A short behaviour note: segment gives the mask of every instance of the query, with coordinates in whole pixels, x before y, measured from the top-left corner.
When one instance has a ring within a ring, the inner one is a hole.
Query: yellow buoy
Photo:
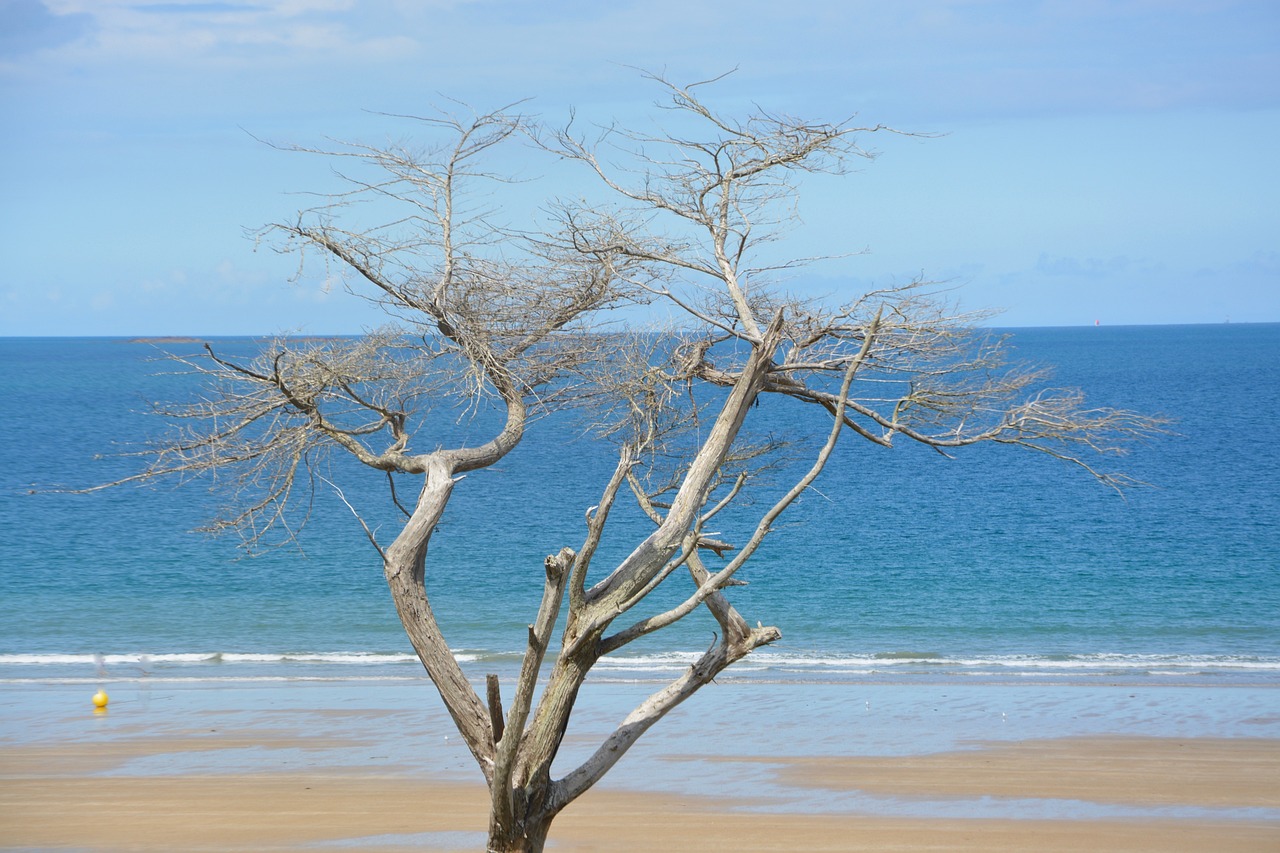
[[[93,695],[92,700],[95,707],[101,709],[106,707],[109,701],[108,693],[100,689],[98,692]]]

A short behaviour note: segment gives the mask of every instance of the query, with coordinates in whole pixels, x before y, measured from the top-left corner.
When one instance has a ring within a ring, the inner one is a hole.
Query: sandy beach
[[[1015,738],[907,754],[870,754],[885,744],[866,728],[862,737],[817,736],[818,743],[780,742],[766,755],[759,737],[730,738],[721,728],[699,740],[719,746],[720,755],[689,753],[684,736],[697,714],[672,718],[672,731],[620,765],[610,778],[568,809],[555,824],[552,849],[571,851],[871,851],[1272,851],[1280,848],[1280,739],[1268,736],[1275,722],[1256,712],[1266,692],[1235,696],[1242,729],[1257,728],[1268,737],[1138,736],[1120,719],[1100,722],[1117,733]],[[147,686],[118,685],[106,715],[84,708],[83,686],[4,686],[4,746],[0,753],[0,849],[128,851],[482,850],[487,803],[478,775],[433,708],[410,710],[405,705],[432,698],[416,685]],[[790,696],[801,718],[812,712],[830,721],[832,706],[850,707],[851,685],[833,686],[831,708],[819,701],[828,688],[791,684],[774,698]],[[587,703],[582,743],[592,740],[592,719],[607,719],[611,710]],[[1202,702],[1220,706],[1232,693],[1203,691]],[[963,731],[963,721],[953,712],[950,723]],[[424,725],[405,727],[416,714]]]
[[[173,742],[123,745],[104,756],[75,746],[7,750],[0,764],[4,846],[9,849],[152,850],[477,850],[486,814],[483,788],[474,784],[440,784],[419,778],[360,771],[320,770],[306,775],[271,773],[145,776],[95,775],[111,763],[163,750],[208,749],[210,744]],[[1017,850],[1062,851],[1271,851],[1280,846],[1280,824],[1198,819],[1134,820],[972,820],[752,812],[750,801],[603,790],[591,791],[557,821],[554,850],[952,851]],[[933,756],[918,761],[856,760],[785,762],[784,774],[802,777],[821,797],[821,790],[856,786],[906,796],[1088,798],[1092,790],[1103,801],[1205,806],[1248,805],[1280,809],[1280,741],[1117,740],[1024,742],[1005,749]]]

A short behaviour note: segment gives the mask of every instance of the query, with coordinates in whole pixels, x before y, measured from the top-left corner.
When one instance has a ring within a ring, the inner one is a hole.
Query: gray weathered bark
[[[1159,430],[1160,421],[1120,411],[1087,408],[1077,392],[1036,391],[1043,374],[1005,367],[999,340],[984,339],[919,282],[862,295],[845,306],[788,296],[770,276],[804,261],[765,261],[756,256],[789,223],[796,173],[843,173],[853,158],[870,157],[856,139],[886,128],[812,123],[761,112],[737,120],[707,108],[696,91],[655,78],[676,114],[705,130],[647,136],[613,127],[589,143],[570,127],[550,132],[507,110],[464,119],[418,119],[450,139],[426,154],[356,144],[323,153],[373,171],[321,206],[265,231],[351,275],[350,289],[383,305],[402,325],[350,342],[271,342],[257,359],[242,362],[213,352],[184,362],[209,379],[210,393],[195,404],[161,409],[180,427],[174,440],[155,447],[152,466],[129,480],[235,472],[240,504],[212,527],[242,532],[251,546],[276,530],[291,538],[305,519],[304,485],[329,481],[320,468],[325,452],[344,453],[388,480],[391,504],[404,512],[404,524],[385,548],[359,513],[360,525],[380,555],[398,618],[491,790],[490,851],[540,851],[557,814],[609,772],[647,730],[736,661],[782,636],[778,628],[749,623],[733,606],[729,590],[783,513],[816,481],[844,434],[887,448],[899,437],[947,453],[980,443],[1016,445],[1065,460],[1118,487],[1125,478],[1093,468],[1085,454],[1117,452],[1120,442]],[[496,675],[481,698],[453,654],[430,606],[430,586],[448,575],[429,571],[429,544],[461,476],[493,466],[519,445],[536,415],[580,406],[597,413],[593,429],[617,445],[618,463],[586,520],[584,540],[545,558],[543,590],[506,708]],[[557,778],[555,764],[579,692],[598,659],[704,608],[720,627],[716,641],[689,669],[636,707],[584,762]],[[482,170],[483,155],[521,134],[598,178],[612,205],[557,203],[554,224],[538,235],[513,232],[494,220],[492,210],[462,204],[466,185],[501,179]],[[755,469],[776,459],[778,444],[748,442],[744,431],[762,394],[807,407],[827,429],[808,466],[758,511],[739,543],[724,541],[706,527],[752,486]],[[424,412],[441,399],[497,408],[504,418],[487,440],[466,447],[440,437]],[[612,511],[625,488],[654,525],[613,568],[593,568]],[[657,301],[686,318],[677,332],[620,333],[603,319],[610,309]],[[367,199],[403,207],[402,215],[375,227],[348,231],[340,222],[349,205]],[[686,574],[694,586],[682,602],[659,613],[633,615],[654,590]],[[403,505],[396,479],[421,478],[413,505]],[[560,617],[566,622],[557,647],[553,633]]]

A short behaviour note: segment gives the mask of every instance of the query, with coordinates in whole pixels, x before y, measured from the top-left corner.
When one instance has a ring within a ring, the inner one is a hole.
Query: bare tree
[[[246,361],[212,351],[187,363],[210,380],[200,402],[166,409],[180,431],[155,450],[142,479],[169,475],[230,477],[234,509],[214,524],[258,544],[273,533],[296,534],[328,453],[345,454],[383,475],[405,521],[388,544],[363,520],[410,640],[488,784],[492,804],[488,846],[493,851],[541,851],[555,815],[602,777],[653,724],[732,664],[781,636],[779,628],[749,623],[729,600],[736,573],[758,550],[785,511],[815,482],[845,433],[884,447],[907,440],[948,453],[982,442],[1015,445],[1066,460],[1112,486],[1125,482],[1089,461],[1160,427],[1158,421],[1118,410],[1086,408],[1080,394],[1042,389],[1042,374],[1005,365],[1000,341],[974,329],[974,316],[956,316],[923,281],[865,294],[845,305],[787,295],[778,280],[805,259],[779,259],[779,240],[793,220],[798,175],[841,172],[869,154],[860,144],[870,134],[896,132],[849,121],[821,125],[759,110],[739,119],[715,111],[690,87],[655,78],[670,120],[651,136],[620,127],[547,129],[510,108],[465,119],[414,118],[445,145],[428,149],[347,145],[321,152],[350,165],[345,192],[266,230],[265,236],[346,273],[349,288],[383,304],[394,325],[352,341],[276,341]],[[544,589],[505,708],[498,676],[489,675],[483,697],[457,663],[431,609],[425,573],[430,539],[462,475],[494,465],[521,442],[538,414],[590,403],[597,436],[617,448],[617,465],[586,514],[583,540],[544,558]],[[704,608],[720,626],[716,641],[693,665],[634,709],[585,761],[556,778],[553,765],[579,691],[599,658]],[[608,201],[551,203],[552,222],[537,233],[512,230],[477,199],[477,187],[504,180],[483,167],[497,147],[529,140],[539,150],[584,167]],[[809,408],[823,436],[797,468],[796,449],[748,439],[743,424],[770,411],[752,407],[763,394]],[[749,507],[753,519],[741,541],[727,542],[708,526],[752,488],[760,471],[782,457],[794,477]],[[443,401],[498,408],[502,421],[480,442],[445,441],[428,414]],[[593,563],[618,499],[635,500],[653,527],[620,561],[598,568]],[[619,329],[608,311],[653,302],[681,319],[664,331]],[[680,602],[663,610],[640,608],[657,588],[688,583]],[[378,217],[372,228],[351,225],[358,203]]]

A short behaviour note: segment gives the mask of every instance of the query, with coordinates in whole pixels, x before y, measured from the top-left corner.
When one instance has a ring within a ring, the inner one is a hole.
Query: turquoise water
[[[780,626],[784,639],[735,668],[736,678],[787,681],[1085,681],[1275,685],[1280,679],[1280,469],[1269,438],[1280,416],[1280,324],[1015,330],[1019,357],[1057,366],[1056,383],[1087,388],[1093,402],[1174,416],[1176,434],[1136,450],[1120,464],[1151,485],[1121,497],[1049,458],[986,447],[949,460],[915,447],[884,449],[846,440],[828,471],[742,577],[751,584],[732,592],[746,618]],[[92,681],[102,667],[115,679],[337,679],[422,677],[389,603],[376,555],[341,501],[322,492],[302,546],[245,559],[231,542],[189,533],[216,508],[220,495],[203,483],[69,495],[44,490],[103,482],[131,471],[135,461],[114,455],[156,427],[146,402],[191,394],[188,378],[165,374],[154,347],[119,340],[0,338],[0,680]],[[545,421],[498,470],[474,473],[461,483],[433,546],[429,584],[442,624],[458,655],[476,673],[511,669],[537,605],[544,555],[581,541],[583,509],[593,504],[611,459],[568,422]],[[702,619],[601,665],[602,679],[653,680],[678,670],[710,642],[713,623]],[[765,404],[755,411],[776,433],[799,440],[818,427],[791,409]],[[623,516],[602,556],[623,554],[646,522]],[[347,496],[362,504],[373,499],[377,483],[356,481]]]

